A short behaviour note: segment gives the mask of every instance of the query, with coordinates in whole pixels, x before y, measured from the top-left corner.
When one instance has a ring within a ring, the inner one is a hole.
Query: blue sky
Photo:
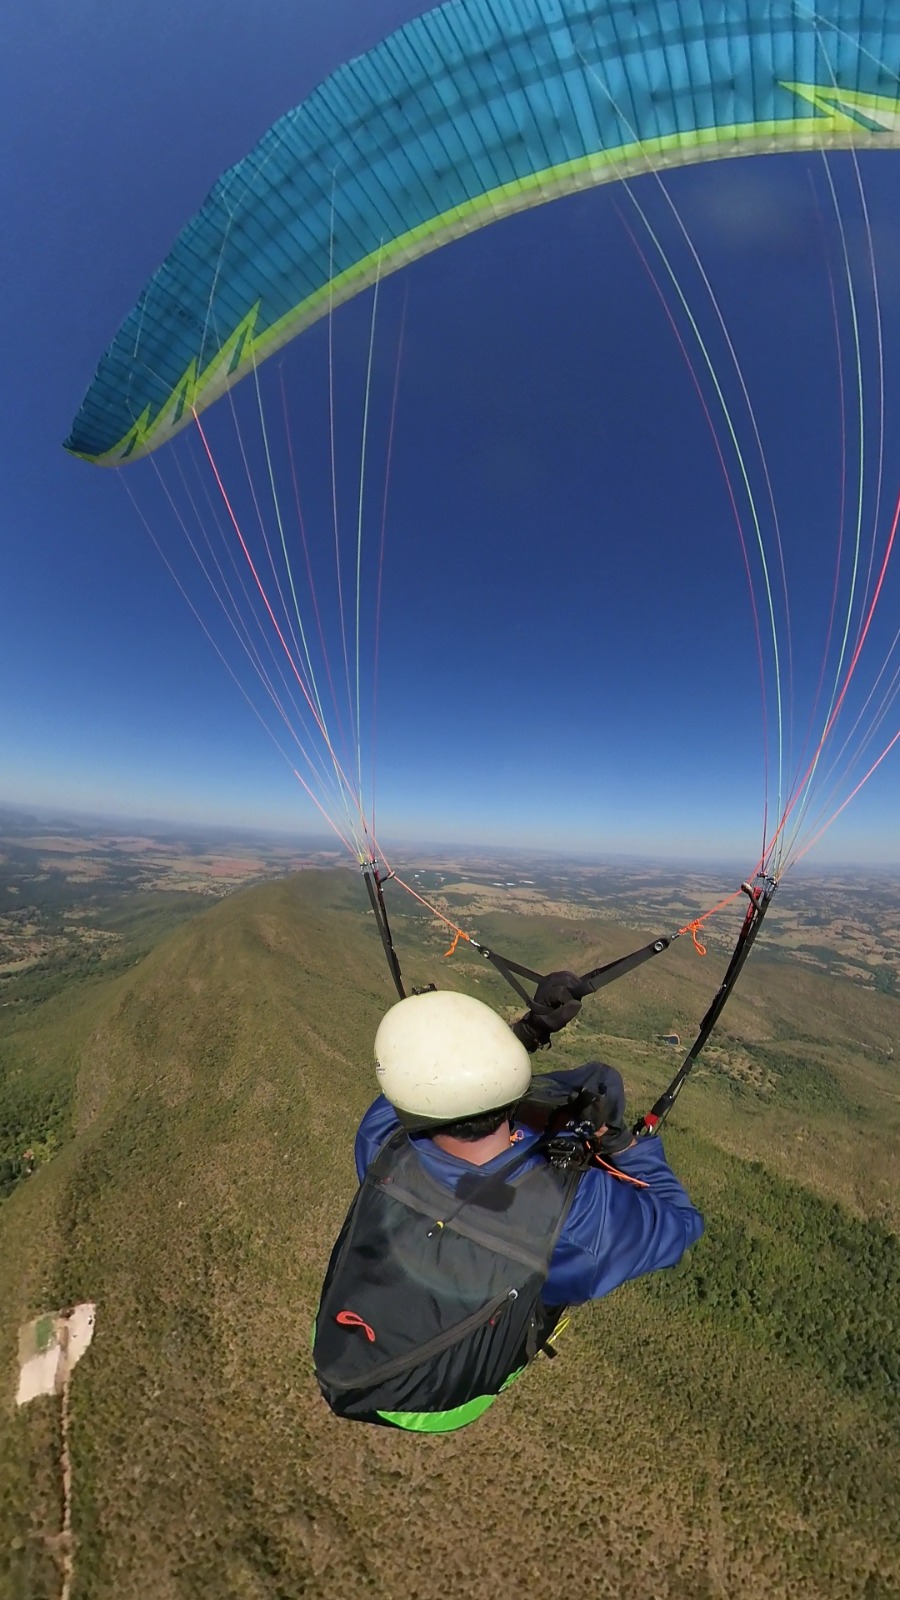
[[[375,763],[378,829],[386,841],[443,838],[613,852],[733,856],[752,867],[762,829],[764,755],[759,675],[746,576],[716,452],[679,346],[628,232],[653,254],[627,194],[613,185],[486,228],[385,282],[379,296],[367,474],[363,655],[371,658],[381,498],[398,341],[403,328],[381,612]],[[98,359],[143,285],[217,177],[333,68],[424,8],[401,0],[329,0],[328,7],[210,2],[108,5],[38,0],[15,10],[0,85],[6,163],[0,178],[6,239],[3,410],[2,800],[308,831],[317,814],[211,647],[145,532],[122,478],[248,691],[271,720],[193,567],[149,462],[114,475],[68,458],[60,447]],[[841,409],[829,263],[847,366],[852,322],[838,230],[821,157],[795,156],[703,165],[665,179],[719,298],[755,410],[780,515],[792,628],[776,598],[785,701],[791,676],[794,734],[787,769],[797,766],[816,692],[832,594],[841,481]],[[276,411],[283,376],[333,669],[343,673],[331,574],[328,336],[319,324],[267,378]],[[898,154],[860,160],[879,273],[885,347],[887,440],[879,560],[900,482],[897,436],[900,227],[895,205]],[[352,564],[371,300],[345,307],[333,320],[338,494]],[[816,850],[815,860],[899,861],[900,744]],[[877,347],[862,210],[849,157],[830,163],[857,288],[867,415],[866,517],[874,507]],[[715,317],[653,177],[633,188],[663,237],[726,388],[759,492],[758,457]],[[885,657],[900,616],[896,572],[890,573],[848,703],[849,728]],[[767,643],[770,809],[777,791],[771,651]],[[221,406],[208,423],[222,461],[234,458],[230,420]],[[866,769],[842,760],[832,811]],[[873,761],[899,726],[894,704],[869,749]],[[846,545],[837,587],[846,598],[852,562]],[[849,422],[849,504],[858,445]],[[852,408],[855,378],[845,370],[845,404]],[[672,288],[666,295],[687,338]]]

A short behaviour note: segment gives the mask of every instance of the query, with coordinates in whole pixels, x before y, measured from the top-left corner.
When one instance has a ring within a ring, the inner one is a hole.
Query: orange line
[[[595,1152],[592,1159],[592,1164],[619,1180],[633,1185],[647,1190],[650,1186],[645,1180],[641,1180],[630,1175],[613,1166]]]
[[[378,851],[393,880],[455,933],[455,937],[452,946],[445,954],[449,956],[453,953],[460,939],[471,942],[471,936],[456,924],[397,874],[393,869],[379,846]]]
[[[674,937],[678,937],[686,933],[690,932],[695,948],[700,955],[706,955],[706,949],[697,938],[696,930],[704,924],[712,916],[739,897],[742,891],[738,889],[721,900],[708,911],[679,929]]]

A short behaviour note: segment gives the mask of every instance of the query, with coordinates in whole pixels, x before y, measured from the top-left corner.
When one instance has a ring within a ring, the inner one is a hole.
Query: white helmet
[[[380,1023],[375,1040],[376,1072],[382,1092],[407,1121],[416,1120],[426,1125],[454,1122],[514,1103],[526,1093],[531,1081],[530,1056],[505,1022],[484,1003],[467,995],[448,991],[430,991],[401,1000],[388,1011]]]

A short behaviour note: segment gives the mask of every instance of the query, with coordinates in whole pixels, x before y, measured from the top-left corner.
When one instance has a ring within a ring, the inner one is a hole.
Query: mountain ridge
[[[174,930],[132,968],[75,998],[46,1002],[78,1063],[74,1136],[0,1208],[5,1395],[13,1391],[14,1321],[85,1298],[97,1303],[96,1339],[72,1382],[72,1445],[76,1546],[74,1597],[309,1596],[330,1600],[361,1587],[387,1598],[476,1592],[486,1574],[500,1596],[530,1581],[538,1592],[674,1600],[697,1596],[888,1596],[897,1589],[898,1424],[883,1406],[878,1350],[851,1318],[842,1340],[873,1373],[830,1374],[826,1331],[859,1284],[894,1268],[887,1235],[828,1207],[797,1182],[783,1194],[758,1157],[742,1156],[733,1124],[769,1127],[762,1088],[709,1071],[689,1090],[665,1144],[707,1216],[707,1234],[684,1266],[577,1312],[558,1362],[539,1362],[474,1429],[437,1441],[336,1423],[319,1397],[309,1363],[310,1326],[329,1250],[355,1188],[352,1134],[374,1091],[371,1039],[394,993],[358,878],[350,872],[313,872],[237,892]],[[0,1523],[11,1531],[0,1595],[55,1593],[59,1444],[53,1400],[15,1412],[7,1400],[0,1461]],[[624,985],[538,1068],[602,1053],[618,1028],[630,1081],[663,1081],[672,1059],[647,1031],[646,991]],[[784,1279],[787,1298],[808,1303],[802,1339],[779,1298],[779,1275],[805,1270],[803,1237],[830,1251],[827,1282]],[[549,919],[520,923],[524,960],[555,944],[566,961],[594,949]],[[504,1005],[507,997],[488,970],[449,963],[434,975]],[[776,968],[758,964],[722,1048],[728,1055]],[[681,955],[650,1008],[707,985]],[[889,1314],[870,1288],[869,1319],[885,1343]],[[870,1031],[879,1035],[897,1002],[879,994]],[[397,917],[403,942],[429,925]],[[435,969],[435,935],[429,936],[421,965]],[[805,1120],[828,1129],[827,1107]]]

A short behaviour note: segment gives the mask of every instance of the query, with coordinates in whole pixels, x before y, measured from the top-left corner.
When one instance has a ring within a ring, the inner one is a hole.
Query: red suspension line
[[[898,495],[892,524],[876,586],[850,663],[841,689],[827,722],[818,745],[798,788],[786,808],[771,841],[767,854],[771,855],[772,850],[813,771],[842,706],[870,627],[872,619],[884,582],[900,518],[900,495]],[[866,780],[865,777],[835,814],[831,821],[835,819]],[[887,749],[871,769],[867,778],[887,753]]]
[[[359,799],[353,786],[347,778],[334,750],[324,724],[300,674],[263,586],[233,509],[196,409],[192,407],[192,413],[211,467],[228,513],[253,577],[291,668],[338,772],[345,786],[347,794],[353,797],[359,808]]]

